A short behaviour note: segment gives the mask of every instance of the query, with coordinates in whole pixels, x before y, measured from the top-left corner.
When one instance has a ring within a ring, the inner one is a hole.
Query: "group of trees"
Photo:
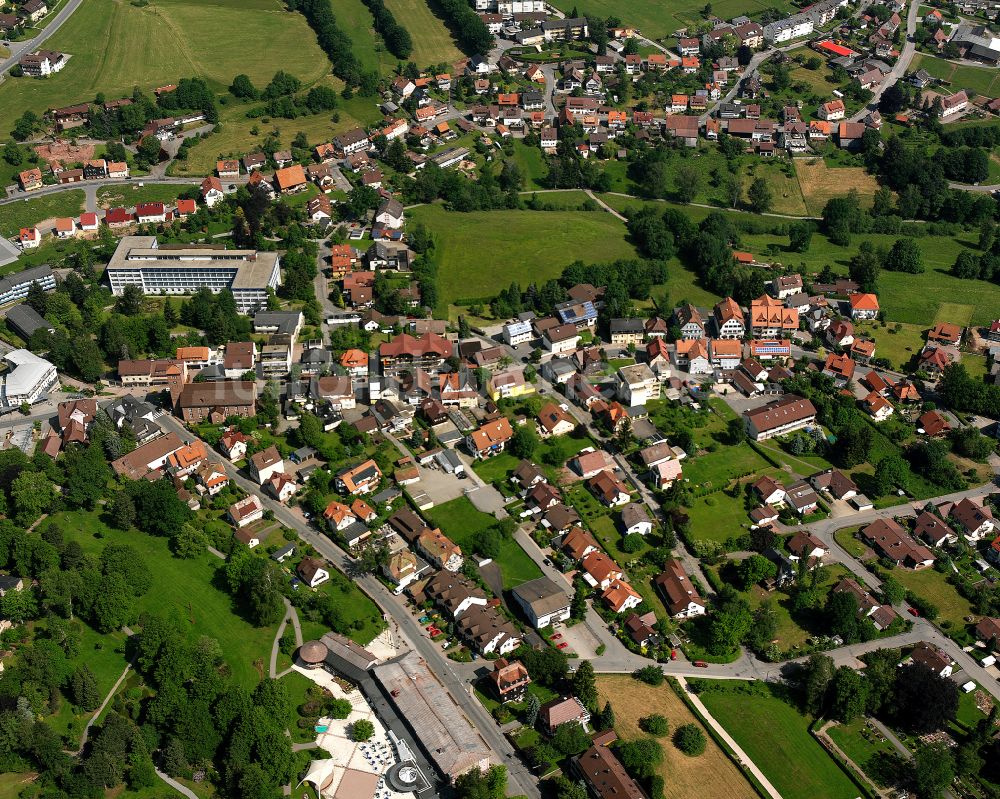
[[[383,0],[363,0],[373,16],[375,29],[381,36],[388,50],[396,57],[400,59],[406,59],[412,51],[413,47],[411,37],[407,29],[398,23],[393,14],[385,5]]]
[[[470,4],[462,0],[435,0],[435,10],[442,16],[456,38],[462,50],[470,54],[486,54],[493,45],[493,36],[489,31],[486,25]]]
[[[975,413],[995,418],[1000,414],[1000,386],[990,385],[971,377],[962,363],[955,363],[946,368],[938,385],[938,391],[945,405],[955,410]]]
[[[649,298],[653,286],[665,282],[667,278],[666,266],[660,260],[628,260],[602,264],[585,264],[581,261],[576,261],[565,268],[558,280],[549,280],[541,286],[531,282],[523,291],[516,281],[490,301],[491,311],[500,318],[505,318],[530,310],[540,313],[547,313],[556,304],[565,300],[569,288],[582,283],[606,287],[602,315],[603,320],[633,316],[632,300]]]
[[[290,10],[297,10],[302,13],[317,36],[318,44],[331,61],[333,74],[343,80],[349,90],[357,87],[363,95],[374,95],[378,89],[379,81],[378,73],[374,71],[364,71],[352,48],[352,39],[338,24],[333,12],[331,3],[326,0],[289,0],[286,4]]]
[[[297,94],[301,88],[301,81],[293,75],[279,70],[265,89],[260,92],[246,74],[238,74],[234,79],[228,90],[236,97],[248,101],[260,99],[268,100],[267,104],[248,113],[250,118],[268,116],[292,119],[305,114],[316,114],[336,108],[338,102],[336,92],[328,86],[313,86],[306,94],[299,96]]]
[[[450,210],[465,212],[521,207],[519,194],[523,181],[519,170],[513,164],[496,175],[493,164],[487,163],[478,171],[478,180],[469,180],[460,170],[444,169],[429,161],[414,177],[403,182],[402,193],[405,204],[428,203],[438,199],[443,200]]]

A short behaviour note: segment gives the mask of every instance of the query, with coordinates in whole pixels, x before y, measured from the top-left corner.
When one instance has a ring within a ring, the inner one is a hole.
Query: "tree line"
[[[400,59],[406,59],[411,54],[413,47],[411,37],[407,29],[398,23],[393,14],[385,5],[383,0],[362,0],[371,12],[373,16],[375,29],[381,36],[388,50],[396,57]]]
[[[353,53],[351,36],[340,28],[332,9],[332,3],[327,0],[288,0],[287,8],[301,12],[317,36],[317,40],[320,47],[331,61],[333,74],[345,82],[348,90],[358,87],[363,95],[372,95],[377,91],[379,80],[377,72],[363,70],[361,63]]]
[[[481,54],[485,55],[492,47],[494,38],[480,17],[466,0],[433,0],[431,5],[433,9],[437,10],[454,34],[462,50],[469,55]]]

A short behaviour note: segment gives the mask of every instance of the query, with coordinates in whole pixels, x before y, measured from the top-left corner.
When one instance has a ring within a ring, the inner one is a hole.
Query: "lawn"
[[[862,199],[862,205],[870,205],[872,196],[878,188],[877,180],[860,167],[850,167],[830,168],[822,158],[808,159],[797,158],[794,162],[801,194],[805,203],[805,211],[808,215],[819,216],[828,200],[844,195],[855,188]]]
[[[785,799],[810,799],[821,796],[827,799],[855,799],[859,794],[858,789],[807,730],[811,720],[777,694],[772,687],[757,683],[726,682],[700,694],[701,699],[711,713],[729,733]]]
[[[142,202],[158,202],[171,203],[175,202],[181,193],[187,191],[192,187],[173,184],[146,184],[141,187],[136,183],[122,185],[106,186],[98,189],[97,194],[98,205],[103,208],[118,206],[130,207]]]
[[[925,69],[929,74],[951,84],[949,88],[953,91],[964,89],[972,90],[979,94],[992,97],[1000,86],[1000,73],[995,69],[955,64],[942,58],[917,53],[911,63],[910,70],[914,71]]]
[[[848,552],[853,558],[861,558],[867,550],[866,545],[854,535],[861,529],[857,527],[851,527],[836,531],[834,535],[836,542]]]
[[[894,368],[905,368],[921,352],[929,325],[898,323],[892,321],[885,328],[876,323],[855,323],[856,331],[872,337],[876,343],[876,357],[889,359]],[[901,329],[895,331],[897,323]],[[941,309],[947,304],[942,303]]]
[[[578,259],[591,263],[636,257],[635,249],[625,239],[625,224],[606,213],[590,212],[540,212],[509,210],[465,213],[449,212],[440,205],[427,205],[408,211],[412,220],[423,222],[434,235],[439,266],[439,308],[461,299],[487,299],[516,281],[523,287],[533,282],[540,285],[549,279],[558,277],[569,264]]]
[[[86,0],[45,45],[73,55],[65,70],[44,80],[9,79],[0,88],[0,132],[7,134],[14,120],[29,108],[38,113],[48,108],[90,101],[101,91],[109,98],[130,94],[136,84],[146,92],[184,77],[204,76],[216,90],[225,90],[236,74],[245,73],[258,85],[265,85],[279,68],[298,76],[308,86],[329,71],[329,63],[302,15],[284,10],[279,0],[156,0],[142,5],[119,0]]]
[[[686,799],[693,796],[711,797],[715,799],[751,799],[758,794],[710,736],[706,735],[708,746],[702,755],[692,758],[681,753],[667,738],[661,739],[665,758],[656,771],[664,778],[664,798],[669,799]],[[668,685],[653,687],[637,681],[629,675],[599,675],[597,683],[601,706],[610,701],[615,714],[615,729],[621,739],[630,740],[646,736],[638,726],[638,719],[655,712],[668,718],[671,732],[684,724],[693,723],[701,727],[700,722]]]
[[[139,612],[148,612],[175,617],[194,637],[205,635],[218,640],[234,676],[244,687],[253,687],[264,672],[276,628],[255,628],[235,612],[232,597],[215,587],[216,576],[223,562],[209,553],[189,561],[176,558],[170,553],[166,539],[146,535],[135,530],[124,532],[108,527],[97,514],[84,512],[63,513],[50,517],[62,530],[67,539],[78,541],[86,553],[97,556],[106,544],[129,544],[137,550],[151,571],[153,587],[137,602]]]
[[[58,217],[76,216],[83,210],[85,197],[82,188],[57,193],[0,206],[0,235],[7,237],[16,235],[22,227],[31,227],[47,219]]]
[[[472,555],[473,547],[473,539],[476,533],[487,528],[497,522],[493,517],[477,510],[465,496],[436,506],[427,512],[431,524],[439,528],[455,543],[463,549],[463,553],[468,557]],[[495,560],[501,569],[503,577],[503,586],[505,590],[543,575],[541,570],[512,538],[503,540],[499,554]]]
[[[957,589],[946,581],[946,575],[931,568],[915,571],[898,567],[892,570],[893,576],[910,591],[935,605],[938,609],[938,622],[949,621],[956,627],[961,628],[965,623],[965,618],[973,613],[970,603],[958,593]]]
[[[865,718],[860,718],[847,724],[837,724],[827,729],[827,733],[837,746],[860,768],[870,777],[879,772],[879,762],[887,755],[895,752],[893,745],[887,741],[883,743],[875,738],[874,733],[869,733],[869,737],[865,737],[866,723]]]
[[[0,774],[0,799],[16,799],[25,788],[32,783],[37,776],[34,772],[22,773],[13,772],[9,773]]]

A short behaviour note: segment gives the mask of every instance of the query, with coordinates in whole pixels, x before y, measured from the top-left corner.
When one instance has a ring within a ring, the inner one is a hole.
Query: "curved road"
[[[75,11],[84,0],[70,0],[56,15],[39,34],[32,39],[19,42],[10,42],[10,56],[0,63],[0,81],[6,74],[20,59],[24,55],[38,49],[50,36],[56,32]]]
[[[871,102],[850,118],[851,122],[857,122],[864,118],[870,111],[877,108],[882,94],[905,74],[915,53],[914,33],[916,29],[918,10],[920,5],[919,0],[910,0],[910,5],[906,20],[905,39],[904,46],[891,71],[882,82],[874,94]]]

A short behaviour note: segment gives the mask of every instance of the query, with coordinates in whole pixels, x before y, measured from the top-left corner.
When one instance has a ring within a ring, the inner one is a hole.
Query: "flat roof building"
[[[4,376],[0,403],[5,407],[14,407],[26,402],[33,403],[58,383],[56,366],[25,349],[16,349],[2,357],[10,369]]]
[[[121,295],[127,285],[138,285],[145,294],[189,295],[205,287],[217,294],[224,289],[232,290],[239,313],[248,314],[266,306],[268,289],[276,289],[280,282],[279,258],[277,253],[252,250],[228,249],[213,246],[161,247],[154,236],[124,236],[106,268],[113,295]]]
[[[474,768],[487,769],[495,759],[493,753],[479,732],[456,703],[442,683],[419,654],[412,651],[396,659],[376,666],[371,670],[376,680],[431,761],[444,777],[453,779]]]

